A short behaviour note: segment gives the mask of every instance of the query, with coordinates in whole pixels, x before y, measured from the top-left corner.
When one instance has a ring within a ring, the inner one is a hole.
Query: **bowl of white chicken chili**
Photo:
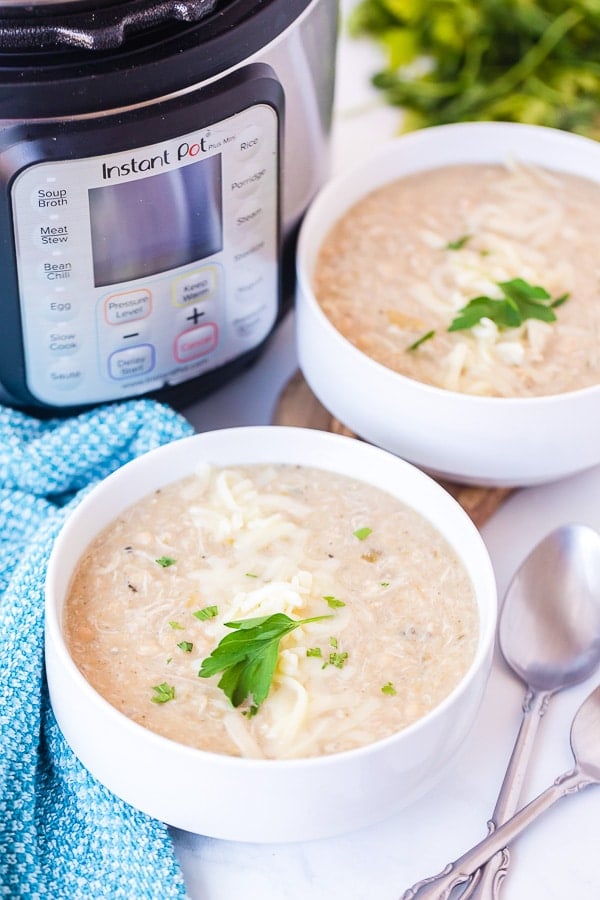
[[[329,182],[314,201],[301,229],[298,253],[297,335],[300,366],[310,387],[326,408],[354,433],[442,477],[469,483],[502,486],[529,485],[562,477],[600,463],[600,352],[600,288],[597,238],[600,228],[600,148],[595,141],[549,128],[497,122],[432,127],[388,142],[360,165]]]
[[[465,511],[433,479],[394,455],[354,439],[307,429],[261,426],[207,432],[161,447],[124,466],[92,490],[69,516],[53,548],[46,585],[46,662],[51,702],[60,728],[77,756],[93,775],[126,801],[170,825],[221,839],[264,842],[307,840],[346,832],[388,817],[433,787],[460,749],[478,714],[491,664],[496,616],[495,581],[484,543]]]

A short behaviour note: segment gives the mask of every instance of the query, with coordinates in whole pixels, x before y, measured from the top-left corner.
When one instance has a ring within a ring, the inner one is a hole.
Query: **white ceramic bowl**
[[[492,658],[496,617],[495,583],[490,560],[480,535],[462,508],[428,476],[391,454],[356,440],[313,430],[265,426],[207,432],[161,447],[124,466],[92,490],[68,518],[55,544],[49,563],[46,586],[46,663],[51,702],[60,727],[73,750],[90,772],[120,797],[154,817],[185,830],[224,839],[258,842],[309,840],[348,831],[384,819],[429,789],[439,779],[472,727],[484,693]],[[481,621],[476,657],[460,683],[439,707],[403,732],[362,748],[325,757],[279,761],[243,759],[197,750],[156,735],[125,717],[97,694],[73,664],[62,634],[63,605],[76,562],[92,539],[126,507],[160,486],[193,472],[200,459],[220,465],[266,462],[282,462],[314,466],[359,478],[389,491],[429,519],[452,545],[467,568],[474,585]],[[169,776],[157,779],[156,772],[166,772]]]
[[[565,394],[533,398],[488,398],[457,393],[423,384],[395,372],[369,358],[343,337],[322,311],[312,291],[312,278],[320,245],[333,224],[364,195],[393,180],[419,170],[460,163],[504,163],[510,157],[600,181],[600,143],[553,129],[509,123],[469,123],[428,128],[390,141],[361,164],[329,182],[312,203],[301,228],[297,258],[298,285],[296,326],[299,362],[305,378],[318,400],[341,422],[363,438],[393,452],[435,474],[460,482],[501,486],[528,485],[556,479],[600,463],[600,385]]]

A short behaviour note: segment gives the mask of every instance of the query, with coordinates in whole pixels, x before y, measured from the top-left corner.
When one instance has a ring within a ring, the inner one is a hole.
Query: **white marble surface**
[[[446,777],[433,792],[390,820],[368,829],[337,838],[303,844],[277,845],[234,844],[181,833],[173,835],[192,900],[395,900],[417,879],[436,872],[483,837],[520,719],[523,689],[498,659],[495,663],[477,725]],[[593,787],[561,802],[513,845],[513,865],[502,895],[508,900],[596,900],[600,895],[600,788]],[[600,529],[600,467],[561,482],[519,491],[511,497],[482,530],[493,561],[501,597],[514,570],[534,545],[556,525],[576,520]],[[397,125],[397,113],[383,107],[368,86],[368,74],[377,64],[377,52],[370,46],[341,38],[339,52],[335,131],[333,141],[333,170],[339,170],[370,151],[374,144],[393,135]],[[270,422],[279,392],[296,368],[292,319],[290,315],[256,365],[187,413],[198,430]],[[542,725],[523,799],[530,799],[572,765],[569,738],[570,721],[579,704],[600,681],[600,673],[587,682],[554,698]],[[353,3],[342,2],[343,13]]]

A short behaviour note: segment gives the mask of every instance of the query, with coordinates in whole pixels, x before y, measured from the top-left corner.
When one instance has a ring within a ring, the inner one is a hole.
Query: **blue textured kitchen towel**
[[[42,421],[0,406],[0,746],[0,896],[63,900],[113,898],[132,900],[166,900],[187,894],[166,826],[125,805],[90,776],[74,756],[58,728],[49,705],[43,670],[43,603],[45,571],[52,544],[66,516],[89,486],[139,454],[192,432],[191,425],[170,409],[153,401],[142,400],[102,407],[68,419]]]

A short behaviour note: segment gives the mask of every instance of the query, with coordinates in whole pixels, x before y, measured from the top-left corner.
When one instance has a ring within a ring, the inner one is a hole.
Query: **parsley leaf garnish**
[[[541,286],[535,286],[520,278],[497,283],[503,295],[499,300],[484,295],[472,299],[461,309],[448,328],[449,332],[468,329],[479,323],[482,318],[488,318],[501,328],[519,327],[526,319],[536,319],[550,323],[557,320],[553,308],[569,299],[566,294],[553,301],[550,294]]]
[[[268,695],[279,656],[279,645],[283,637],[300,626],[332,617],[328,615],[298,620],[294,620],[283,613],[276,613],[272,615],[224,623],[234,631],[225,636],[202,663],[198,677],[210,677],[218,673],[223,673],[218,684],[234,707],[238,707],[246,700],[252,699],[248,715],[254,715]]]
[[[354,531],[353,534],[358,540],[364,540],[372,533],[372,529],[368,527],[363,527]]]
[[[193,648],[193,643],[188,641],[182,641],[177,644],[178,649],[179,648],[185,652],[191,652]]]
[[[153,703],[164,703],[174,699],[175,697],[175,687],[164,682],[152,688],[155,694],[151,699]]]
[[[334,596],[328,595],[323,597],[323,598],[327,603],[331,609],[344,607],[347,604]]]
[[[381,691],[386,695],[390,696],[394,696],[398,693],[390,680],[389,682],[382,686]]]

